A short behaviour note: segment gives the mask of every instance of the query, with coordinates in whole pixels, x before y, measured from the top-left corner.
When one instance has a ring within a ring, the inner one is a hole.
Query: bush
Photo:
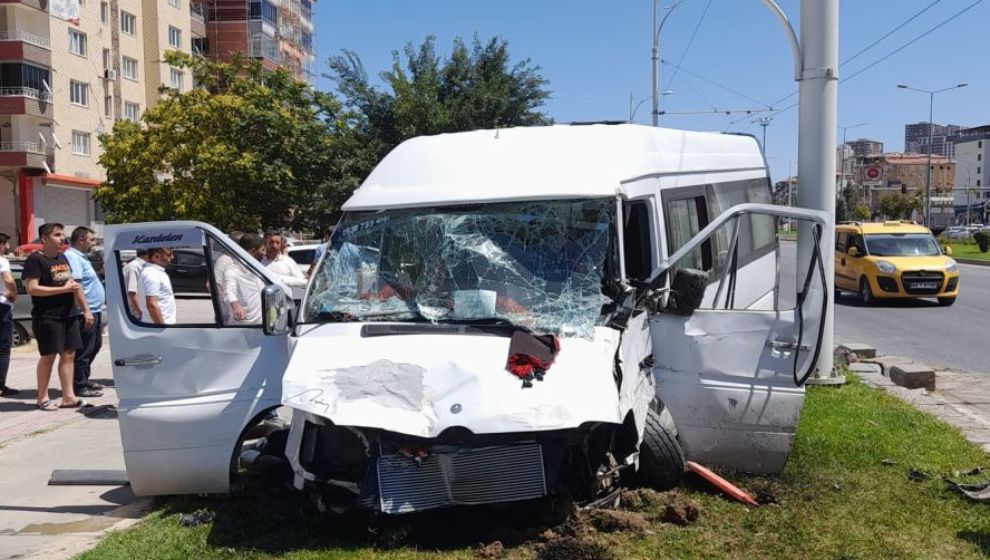
[[[974,238],[976,242],[979,246],[980,251],[983,253],[987,253],[990,249],[990,233],[984,230],[980,230],[974,234]]]

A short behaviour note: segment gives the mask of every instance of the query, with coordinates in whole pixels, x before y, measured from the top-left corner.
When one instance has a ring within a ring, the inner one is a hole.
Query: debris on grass
[[[475,558],[491,559],[500,558],[504,555],[505,551],[503,544],[499,541],[495,541],[488,544],[483,543],[479,543],[475,551]]]
[[[980,503],[990,503],[990,481],[977,484],[966,484],[954,482],[950,480],[947,482],[952,489],[972,501]]]
[[[971,469],[963,471],[953,471],[953,476],[957,478],[963,477],[974,476],[978,475],[983,473],[983,467],[978,466]]]
[[[888,458],[884,458],[886,459],[882,459],[880,463],[885,466],[894,466],[898,464],[895,460]]]
[[[929,473],[915,469],[911,469],[908,473],[908,479],[914,482],[923,482],[928,480],[932,477]]]
[[[649,523],[646,517],[640,513],[627,511],[606,509],[598,509],[588,513],[591,524],[598,532],[609,533],[627,531],[641,531],[647,528]]]
[[[192,527],[212,522],[215,518],[214,512],[206,509],[200,509],[190,514],[180,514],[179,521],[180,525],[187,527]]]
[[[700,508],[694,500],[688,499],[682,499],[670,504],[665,507],[660,519],[664,522],[683,526],[697,521],[700,514]]]

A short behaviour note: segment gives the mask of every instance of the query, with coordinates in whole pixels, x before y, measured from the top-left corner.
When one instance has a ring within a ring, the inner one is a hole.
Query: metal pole
[[[839,0],[801,0],[800,17],[800,41],[803,60],[799,86],[799,155],[798,172],[802,185],[798,192],[798,206],[825,211],[829,216],[834,216],[836,199],[835,170],[835,145],[837,125],[838,55],[839,27]],[[845,382],[844,376],[833,373],[834,311],[834,231],[834,226],[824,233],[823,246],[826,284],[824,297],[828,298],[820,358],[814,373],[808,380],[808,384],[840,384]],[[798,287],[802,286],[813,254],[814,244],[811,225],[800,221],[797,251]]]
[[[932,167],[933,137],[934,124],[933,123],[933,106],[934,92],[930,92],[930,104],[929,123],[928,148],[927,169],[925,190],[924,197],[924,218],[923,222],[926,227],[932,228],[931,215],[931,193]]]
[[[653,24],[652,29],[653,35],[652,58],[652,125],[655,127],[659,126],[659,30],[657,29],[658,21],[659,0],[653,0],[653,15],[652,20]]]

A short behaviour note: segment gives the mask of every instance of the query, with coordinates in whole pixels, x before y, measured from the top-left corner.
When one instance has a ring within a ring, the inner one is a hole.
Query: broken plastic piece
[[[697,474],[712,484],[721,491],[732,498],[747,505],[758,506],[759,504],[752,496],[707,468],[693,461],[686,461],[685,464],[688,469]]]
[[[970,500],[981,503],[990,503],[990,481],[977,484],[966,484],[958,483],[947,479],[947,482],[951,488]]]

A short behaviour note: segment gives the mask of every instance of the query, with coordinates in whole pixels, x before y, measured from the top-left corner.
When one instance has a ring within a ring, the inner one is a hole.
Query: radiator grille
[[[934,294],[939,292],[942,288],[944,280],[944,273],[935,271],[907,271],[902,273],[902,281],[905,291],[910,294]],[[921,283],[930,285],[934,283],[934,287],[922,287]]]
[[[377,462],[381,511],[392,514],[406,513],[456,505],[473,505],[524,500],[538,498],[547,495],[541,445],[535,443],[468,449],[459,448],[431,454],[419,464],[404,455],[382,455]]]

